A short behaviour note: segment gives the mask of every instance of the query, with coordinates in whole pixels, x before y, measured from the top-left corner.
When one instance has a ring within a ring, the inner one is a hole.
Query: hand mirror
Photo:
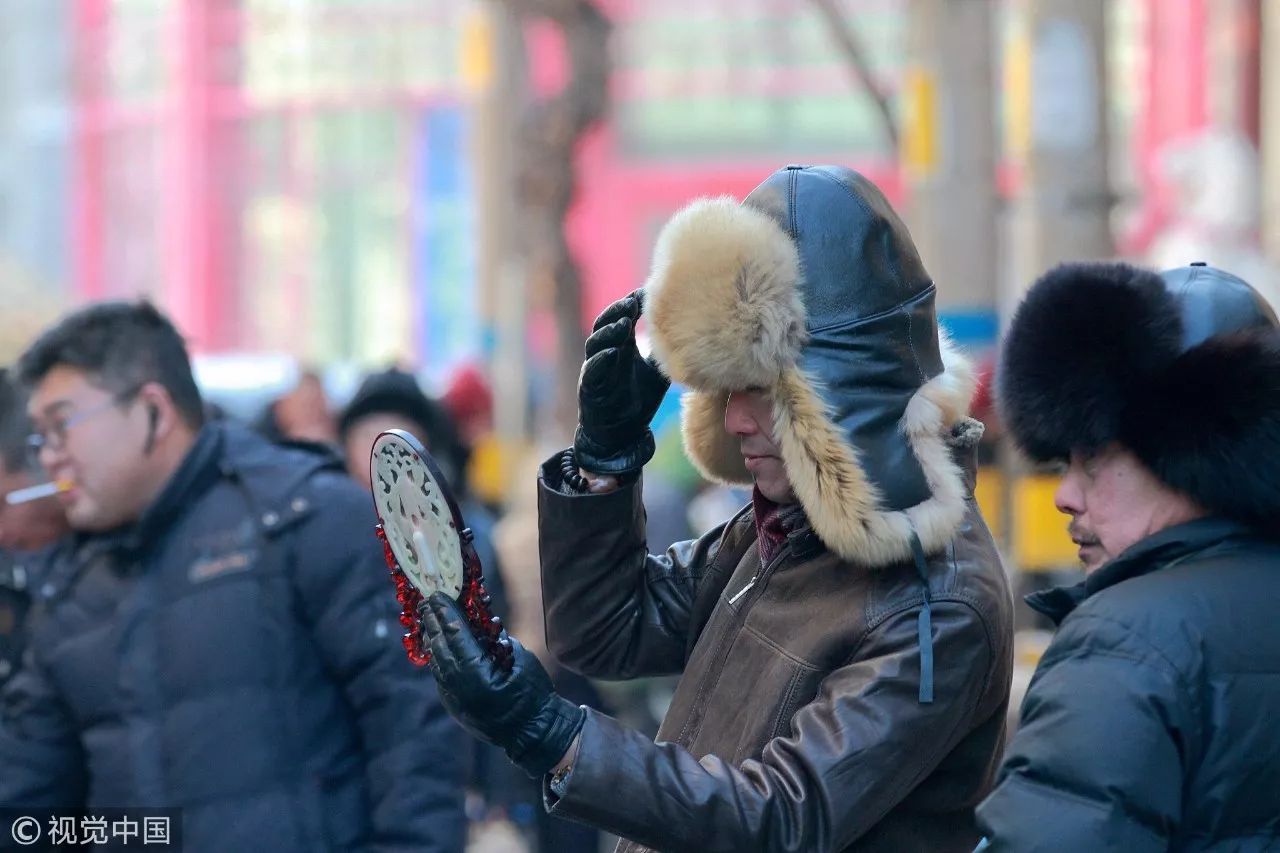
[[[512,658],[511,646],[502,633],[502,623],[489,609],[490,599],[483,586],[482,568],[472,542],[472,532],[466,527],[445,477],[427,449],[411,434],[398,428],[380,433],[372,447],[370,461],[371,489],[379,522],[375,530],[384,547],[384,555],[395,582],[397,597],[402,607],[400,622],[407,629],[403,641],[410,660],[421,666],[429,662],[430,653],[424,641],[420,612],[426,597],[439,590],[459,602],[472,631],[491,657],[503,668],[510,670]]]

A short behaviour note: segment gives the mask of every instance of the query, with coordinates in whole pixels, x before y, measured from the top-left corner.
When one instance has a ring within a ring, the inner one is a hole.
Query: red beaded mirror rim
[[[513,661],[511,644],[505,637],[501,621],[490,609],[491,599],[484,586],[483,570],[473,544],[473,532],[467,528],[445,478],[433,458],[418,439],[406,430],[392,429],[381,433],[374,442],[375,449],[387,435],[406,445],[413,454],[414,462],[421,462],[438,488],[451,514],[450,528],[458,532],[463,564],[462,589],[458,599],[472,632],[499,666],[510,672]],[[430,651],[426,643],[420,613],[425,601],[423,594],[400,567],[384,529],[385,521],[374,490],[373,502],[379,521],[375,526],[375,533],[382,546],[384,558],[393,580],[397,599],[401,606],[400,624],[407,631],[401,638],[409,660],[420,667],[430,663]],[[371,449],[371,468],[374,463],[374,454]]]

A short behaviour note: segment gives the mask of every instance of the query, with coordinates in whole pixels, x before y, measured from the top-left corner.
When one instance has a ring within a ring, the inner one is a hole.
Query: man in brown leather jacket
[[[1011,670],[1012,605],[1004,571],[972,497],[974,448],[982,427],[966,415],[973,386],[967,366],[938,335],[933,286],[903,225],[874,185],[848,169],[789,167],[774,174],[739,204],[730,198],[697,201],[676,215],[660,234],[646,288],[612,305],[595,324],[580,382],[580,424],[573,451],[544,465],[539,481],[542,570],[549,647],[568,667],[607,680],[678,672],[683,675],[656,743],[594,711],[573,708],[546,689],[535,661],[517,645],[516,668],[509,677],[483,662],[455,607],[434,596],[426,620],[445,701],[467,726],[500,744],[530,773],[544,773],[548,809],[619,834],[627,851],[971,851],[979,839],[973,811],[990,787],[1000,755]],[[654,452],[648,425],[670,376],[685,387],[683,427],[688,456],[714,481],[756,485],[751,506],[700,539],[651,554],[646,545],[639,470]],[[654,361],[640,357],[633,336],[642,308],[654,342]]]

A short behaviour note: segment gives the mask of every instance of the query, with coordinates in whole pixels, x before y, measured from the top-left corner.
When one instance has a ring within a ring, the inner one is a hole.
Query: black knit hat
[[[444,472],[455,492],[463,488],[462,476],[466,466],[467,452],[454,424],[443,406],[426,395],[412,374],[393,367],[367,376],[340,415],[338,423],[339,437],[344,443],[353,423],[367,415],[377,413],[395,414],[405,418],[403,428],[415,434],[444,468]]]

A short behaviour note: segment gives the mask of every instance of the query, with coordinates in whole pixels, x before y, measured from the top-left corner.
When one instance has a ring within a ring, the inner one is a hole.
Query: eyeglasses
[[[55,421],[48,428],[38,429],[27,437],[27,445],[31,457],[37,461],[41,451],[47,449],[52,452],[59,452],[65,449],[68,430],[72,427],[131,400],[142,389],[136,388],[127,392],[115,395],[104,402]]]

